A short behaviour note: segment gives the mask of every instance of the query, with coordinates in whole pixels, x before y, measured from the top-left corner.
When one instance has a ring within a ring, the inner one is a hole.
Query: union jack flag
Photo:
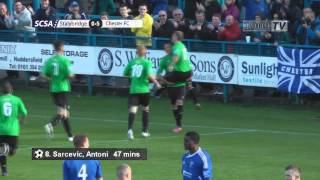
[[[303,49],[285,48],[280,46],[277,48],[278,68],[277,66],[278,74],[278,90],[288,92],[299,94],[303,94],[320,93],[320,49]]]

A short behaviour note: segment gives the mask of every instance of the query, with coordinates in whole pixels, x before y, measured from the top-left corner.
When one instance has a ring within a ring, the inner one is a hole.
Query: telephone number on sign
[[[33,71],[37,71],[42,69],[42,65],[35,65],[19,64],[9,64],[9,68],[13,70],[23,70],[27,71],[28,70]]]

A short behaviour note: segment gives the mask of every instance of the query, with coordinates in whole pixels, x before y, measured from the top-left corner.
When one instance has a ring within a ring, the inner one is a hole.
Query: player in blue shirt
[[[192,132],[187,132],[184,139],[184,146],[187,151],[183,157],[182,160],[182,170],[183,180],[211,180],[213,179],[212,174],[212,161],[210,155],[204,150],[200,147],[199,148],[199,143],[200,139],[199,134],[196,132],[190,131]]]
[[[66,180],[103,180],[102,173],[102,169],[100,161],[96,160],[65,160],[63,164],[63,179]],[[85,135],[76,135],[73,140],[75,148],[89,148],[89,141],[87,136]]]

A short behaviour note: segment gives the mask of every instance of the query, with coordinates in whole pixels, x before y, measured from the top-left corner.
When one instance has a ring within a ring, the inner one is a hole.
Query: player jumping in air
[[[63,180],[103,180],[101,162],[97,160],[65,160],[63,163]],[[75,135],[74,137],[74,141],[73,141],[75,148],[89,148],[89,140],[87,136],[85,135]]]
[[[164,84],[161,89],[157,89],[154,93],[153,95],[158,99],[160,98],[162,92],[165,90],[166,84],[167,81],[163,78],[161,76],[163,72],[167,73],[168,71],[168,69],[172,59],[172,47],[170,43],[165,43],[164,48],[166,54],[162,59],[161,57],[160,64],[158,74],[157,74],[159,79],[161,79],[161,80]],[[187,83],[181,82],[175,84],[185,84],[187,92],[185,93],[188,94],[192,99],[194,104],[199,111],[201,109],[201,105],[199,102],[196,91],[192,83],[192,79],[191,78],[187,80]]]
[[[43,70],[43,74],[50,82],[50,91],[52,94],[53,101],[57,108],[57,113],[54,117],[49,123],[45,125],[45,129],[49,137],[53,137],[53,127],[57,125],[61,120],[65,130],[68,136],[68,139],[71,143],[73,140],[69,118],[69,109],[68,96],[71,88],[69,78],[73,78],[70,68],[71,65],[70,60],[63,56],[64,54],[64,43],[61,41],[57,41],[53,43],[55,54],[50,58],[46,61]]]
[[[27,114],[27,111],[22,100],[18,97],[13,95],[13,90],[12,86],[9,82],[5,82],[3,86],[2,90],[4,94],[0,98],[0,155],[0,163],[2,172],[2,176],[8,176],[7,167],[7,155],[11,156],[15,154],[18,147],[18,139],[20,131],[19,118],[21,114],[21,121],[23,122]]]
[[[185,82],[177,82],[179,83],[169,84],[167,85],[167,89],[169,97],[171,102],[173,114],[176,121],[176,128],[172,128],[172,132],[177,133],[181,132],[182,130],[182,121],[181,123],[183,112],[183,104],[185,96],[185,92],[186,84]],[[160,83],[163,79],[161,75],[163,72],[167,72],[167,70],[171,62],[172,58],[171,51],[172,51],[170,43],[166,43],[164,46],[165,51],[167,55],[160,59],[160,61],[159,68],[157,72],[157,75],[160,80],[159,79]]]
[[[171,40],[173,44],[172,51],[172,58],[171,62],[168,66],[168,71],[164,78],[168,83],[173,83],[186,82],[191,79],[192,75],[192,68],[191,63],[189,59],[185,45],[181,42],[184,38],[184,36],[183,32],[179,31],[175,31],[172,35]]]
[[[152,62],[144,58],[147,50],[142,44],[137,47],[137,53],[138,57],[130,61],[126,67],[124,71],[124,76],[128,76],[131,80],[129,102],[129,106],[128,129],[128,137],[130,140],[134,140],[133,126],[136,114],[140,105],[142,106],[142,136],[144,137],[148,137],[150,136],[148,124],[149,124],[149,102],[150,96],[149,81],[153,82],[159,89],[160,85],[152,74]]]

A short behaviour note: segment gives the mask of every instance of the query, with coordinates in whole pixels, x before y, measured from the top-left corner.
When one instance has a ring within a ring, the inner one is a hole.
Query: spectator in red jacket
[[[240,12],[238,8],[235,3],[235,0],[226,0],[224,5],[222,5],[222,19],[225,20],[225,19],[228,15],[232,15],[236,20],[239,20],[240,16]]]
[[[228,15],[226,18],[225,22],[225,26],[223,27],[219,33],[218,37],[220,40],[229,41],[235,41],[240,40],[241,34],[241,30],[238,21],[236,21],[232,15]]]

